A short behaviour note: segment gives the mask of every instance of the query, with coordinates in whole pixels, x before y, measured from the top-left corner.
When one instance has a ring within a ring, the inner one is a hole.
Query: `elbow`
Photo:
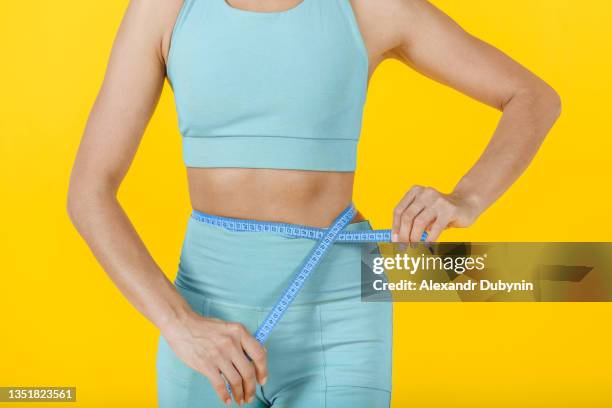
[[[547,127],[552,126],[560,116],[562,111],[562,103],[560,95],[549,85],[542,80],[536,78],[535,82],[531,80],[528,84],[524,84],[517,89],[507,103],[503,104],[502,111],[508,106],[510,101],[516,101],[518,105],[527,112],[534,122]]]
[[[554,123],[560,116],[562,111],[562,103],[560,95],[550,86],[547,84],[543,84],[542,87],[543,88],[540,92],[540,97],[542,104],[547,116],[551,118]]]
[[[536,83],[532,86],[530,90],[532,109],[552,124],[558,119],[561,114],[562,105],[560,96],[552,87],[542,80],[538,79]]]
[[[66,208],[68,216],[73,225],[78,229],[82,215],[84,206],[83,204],[84,200],[84,195],[81,189],[77,187],[73,181],[71,181],[66,199]]]
[[[92,213],[99,212],[104,204],[110,199],[111,200],[115,197],[112,190],[101,186],[89,177],[83,177],[73,174],[71,178],[66,199],[66,209],[68,217],[77,230],[81,230],[85,223],[91,216]]]
[[[561,114],[562,106],[561,99],[558,93],[551,87],[542,81],[540,85],[532,93],[532,97],[529,98],[530,104],[529,109],[532,113],[527,116],[531,117],[530,122],[532,123],[535,137],[541,142],[546,138]]]

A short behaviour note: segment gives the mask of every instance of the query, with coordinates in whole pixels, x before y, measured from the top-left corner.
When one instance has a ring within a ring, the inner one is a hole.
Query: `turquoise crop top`
[[[168,59],[167,76],[174,93],[183,147],[183,159],[187,167],[230,167],[292,169],[330,171],[354,171],[367,88],[368,56],[349,0],[305,0],[288,10],[277,12],[257,12],[235,8],[223,0],[185,0],[174,26]]]

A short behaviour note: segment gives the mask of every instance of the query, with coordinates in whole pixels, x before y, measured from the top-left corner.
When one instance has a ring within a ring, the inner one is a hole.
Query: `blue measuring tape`
[[[195,220],[236,232],[264,232],[275,233],[290,237],[317,240],[317,244],[309,253],[298,272],[255,332],[254,336],[259,343],[263,345],[296,297],[308,278],[318,266],[327,252],[335,242],[344,243],[391,242],[391,230],[376,230],[351,232],[343,231],[350,223],[356,213],[355,207],[351,203],[333,222],[329,228],[325,229],[293,224],[236,219],[206,214],[194,210],[192,216]],[[230,395],[232,394],[230,385],[226,381],[226,387]],[[420,241],[425,241],[428,233],[424,232]]]
[[[391,230],[351,231],[343,231],[350,223],[356,213],[355,207],[351,203],[333,222],[329,228],[325,229],[293,224],[252,220],[235,219],[206,214],[194,210],[192,216],[195,220],[237,232],[265,232],[281,234],[288,237],[312,239],[318,241],[317,245],[312,249],[290,284],[276,302],[264,320],[256,331],[254,335],[258,342],[263,345],[300,291],[308,278],[318,266],[331,246],[335,243],[391,242]],[[425,241],[428,233],[424,232],[420,241]]]

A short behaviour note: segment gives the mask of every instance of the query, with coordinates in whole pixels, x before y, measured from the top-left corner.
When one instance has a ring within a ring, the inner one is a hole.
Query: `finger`
[[[423,186],[413,186],[404,196],[400,201],[394,210],[392,228],[392,241],[396,243],[399,239],[399,232],[401,224],[401,219],[402,215],[405,210],[414,200],[417,196],[419,192],[423,190]]]
[[[267,356],[266,350],[255,338],[248,333],[244,334],[241,339],[241,344],[244,351],[252,361],[255,368],[257,381],[262,385],[266,383],[268,375]]]
[[[244,392],[244,400],[249,403],[251,403],[255,395],[256,386],[255,371],[254,366],[247,358],[241,347],[235,350],[232,357],[232,363],[242,378],[242,385]]]
[[[415,219],[425,208],[425,204],[416,198],[411,205],[407,207],[402,215],[399,233],[399,242],[408,243],[410,242],[410,236],[412,229],[412,225]]]
[[[228,328],[232,337],[242,349],[246,355],[250,358],[255,365],[258,381],[263,385],[268,375],[266,350],[248,331],[242,324],[236,323],[229,323]]]
[[[448,216],[440,213],[430,228],[428,236],[426,242],[436,242],[443,231],[447,228],[451,218]]]
[[[420,213],[414,220],[411,231],[410,236],[410,241],[414,243],[420,242],[422,236],[425,231],[426,227],[432,223],[436,218],[437,214],[436,210],[431,208],[427,208]]]
[[[232,395],[235,401],[240,405],[244,404],[244,399],[243,380],[241,376],[231,362],[225,359],[218,361],[218,367],[222,374],[225,379],[230,386],[232,391]]]
[[[227,405],[231,404],[232,400],[227,388],[226,383],[222,376],[220,372],[215,370],[209,369],[203,369],[202,372],[209,381],[213,387],[215,391],[223,403]]]

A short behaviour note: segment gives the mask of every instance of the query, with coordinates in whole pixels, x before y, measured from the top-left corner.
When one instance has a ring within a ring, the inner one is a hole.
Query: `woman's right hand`
[[[208,378],[221,400],[227,405],[231,405],[231,397],[226,387],[226,379],[231,387],[234,399],[240,405],[252,402],[255,396],[256,382],[264,386],[268,374],[266,350],[240,323],[227,322],[217,319],[203,317],[195,313],[190,313],[189,317],[181,319],[162,331],[162,335],[179,358],[189,366]]]

